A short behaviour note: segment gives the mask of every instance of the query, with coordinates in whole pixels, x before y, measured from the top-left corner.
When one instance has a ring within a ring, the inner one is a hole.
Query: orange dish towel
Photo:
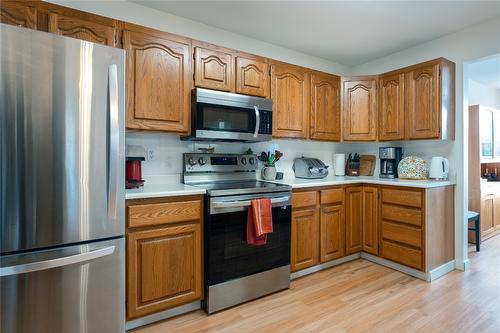
[[[256,199],[251,201],[251,206],[248,211],[247,222],[247,243],[250,245],[263,245],[267,243],[267,234],[268,234],[273,232],[272,215],[272,205],[270,199]]]

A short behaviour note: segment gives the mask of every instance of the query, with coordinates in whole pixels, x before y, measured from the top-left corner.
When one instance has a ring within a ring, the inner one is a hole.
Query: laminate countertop
[[[143,187],[136,189],[126,189],[125,194],[126,199],[139,199],[159,197],[183,196],[188,195],[202,195],[206,193],[205,189],[198,188],[193,186],[187,185],[181,183],[161,184],[156,184],[146,183]]]

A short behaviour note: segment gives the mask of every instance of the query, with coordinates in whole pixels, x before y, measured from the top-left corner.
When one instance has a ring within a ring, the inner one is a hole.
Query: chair
[[[480,214],[476,212],[470,211],[468,211],[468,230],[471,231],[475,231],[476,250],[479,252],[480,250],[481,237],[480,234]],[[471,228],[469,225],[470,222],[474,222],[474,228]]]

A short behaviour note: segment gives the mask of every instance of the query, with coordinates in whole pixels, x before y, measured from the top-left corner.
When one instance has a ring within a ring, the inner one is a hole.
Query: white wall
[[[479,105],[488,106],[496,109],[500,109],[500,89],[495,89],[494,87],[488,86],[478,82],[469,79],[469,105]]]
[[[467,206],[467,196],[468,189],[467,178],[468,166],[466,162],[468,153],[468,139],[466,135],[464,129],[468,128],[468,116],[467,111],[469,91],[469,77],[467,64],[477,59],[500,53],[500,19],[495,19],[468,28],[458,32],[440,38],[367,63],[353,68],[353,75],[362,74],[371,74],[380,73],[435,58],[444,57],[456,62],[456,140],[446,147],[446,153],[455,167],[457,175],[457,181],[455,203],[456,207],[455,212],[456,225],[455,232],[455,246],[456,266],[459,270],[466,268],[468,264],[467,254],[466,227],[466,218],[465,213]],[[420,149],[424,150],[433,148],[433,145],[426,142],[416,142],[411,144],[416,146]]]
[[[136,24],[215,44],[282,61],[330,73],[341,75],[350,74],[350,67],[295,51],[224,30],[201,23],[126,1],[73,1],[50,0],[49,2],[76,9]]]

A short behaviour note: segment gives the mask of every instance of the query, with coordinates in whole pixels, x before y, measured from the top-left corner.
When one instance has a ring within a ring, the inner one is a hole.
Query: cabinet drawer
[[[128,227],[138,227],[174,223],[198,220],[201,220],[201,200],[191,200],[187,201],[180,201],[161,203],[140,204],[127,206],[128,220]]]
[[[344,189],[342,188],[337,188],[333,189],[323,190],[320,191],[321,197],[320,202],[321,200],[321,204],[326,204],[342,202],[344,201]]]
[[[390,203],[398,205],[408,206],[420,208],[422,207],[422,191],[407,190],[383,188],[382,193],[382,202],[386,203]]]
[[[419,228],[393,223],[386,221],[382,221],[382,237],[385,239],[395,241],[402,243],[420,248],[422,247],[422,230]]]
[[[292,196],[292,207],[295,208],[314,206],[316,206],[317,202],[317,191],[307,191],[305,192],[294,192]]]
[[[423,265],[422,256],[422,251],[411,248],[401,245],[386,241],[382,241],[382,257],[407,266],[421,270]]]
[[[417,209],[391,205],[383,204],[382,207],[382,218],[394,221],[411,224],[417,226],[422,226],[422,211]]]

